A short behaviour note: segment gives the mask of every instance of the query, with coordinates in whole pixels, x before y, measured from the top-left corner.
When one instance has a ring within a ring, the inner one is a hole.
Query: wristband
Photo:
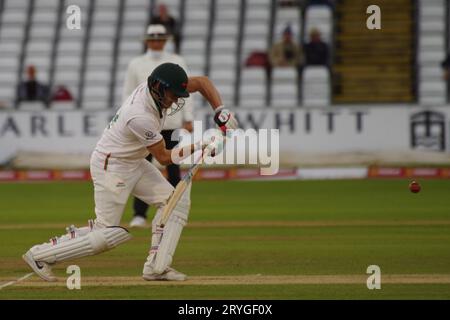
[[[218,107],[214,110],[215,112],[216,113],[217,113],[224,109],[225,108],[224,105],[222,105]]]

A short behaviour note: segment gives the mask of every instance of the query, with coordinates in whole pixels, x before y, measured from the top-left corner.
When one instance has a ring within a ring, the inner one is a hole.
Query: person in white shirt
[[[206,147],[213,151],[220,146],[206,146],[199,142],[184,148],[178,147],[168,151],[161,133],[166,116],[181,109],[190,93],[199,92],[209,103],[215,112],[214,119],[221,130],[236,129],[238,124],[233,114],[223,106],[219,92],[208,78],[203,76],[189,77],[179,65],[171,63],[165,63],[155,68],[146,81],[138,86],[123,104],[104,131],[91,156],[90,168],[94,187],[95,210],[96,220],[90,220],[88,227],[77,228],[73,225],[67,228],[67,234],[51,238],[49,242],[31,247],[22,257],[35,273],[46,281],[57,281],[51,269],[54,264],[103,252],[113,248],[129,240],[132,236],[120,224],[126,202],[131,194],[158,208],[152,223],[152,234],[149,254],[143,268],[143,279],[148,280],[185,280],[187,276],[170,267],[183,228],[187,222],[190,206],[190,196],[188,192],[184,193],[174,208],[163,228],[159,225],[163,209],[174,189],[155,166],[145,159],[150,152],[161,164],[167,165]]]
[[[128,66],[123,92],[123,101],[125,101],[138,85],[147,79],[148,75],[160,64],[168,62],[175,63],[179,65],[189,74],[185,61],[181,56],[164,51],[166,44],[170,37],[165,27],[160,24],[152,24],[148,26],[144,40],[147,46],[147,52],[131,60]],[[166,119],[161,133],[165,141],[167,149],[171,149],[177,145],[178,141],[172,138],[175,129],[183,128],[190,132],[193,130],[193,99],[189,97],[185,99],[185,104],[181,112],[176,113]],[[145,202],[138,198],[134,198],[133,208],[134,210],[134,216],[130,223],[130,227],[146,227],[146,222],[148,206]],[[168,180],[174,188],[181,179],[180,168],[178,164],[171,164],[166,167],[167,171]],[[146,159],[151,162],[153,158],[151,154]]]

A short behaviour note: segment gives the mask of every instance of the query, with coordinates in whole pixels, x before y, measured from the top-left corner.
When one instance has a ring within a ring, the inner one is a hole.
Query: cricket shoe
[[[143,228],[147,227],[147,222],[145,218],[140,216],[135,216],[131,221],[129,226],[132,228]]]
[[[50,266],[48,263],[35,261],[32,254],[30,250],[22,256],[23,259],[32,269],[39,277],[46,281],[52,282],[57,281],[57,279],[53,274]]]
[[[143,275],[143,279],[149,281],[183,281],[187,279],[187,276],[184,274],[175,270],[175,269],[168,267],[164,272],[160,274],[152,273],[149,274],[145,273]]]

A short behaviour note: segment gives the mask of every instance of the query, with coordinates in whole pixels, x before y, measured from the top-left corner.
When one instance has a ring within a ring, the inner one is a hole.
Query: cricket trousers
[[[130,195],[137,197],[144,201],[148,204],[158,206],[164,205],[174,189],[155,166],[143,158],[136,169],[123,172],[114,171],[105,165],[105,167],[101,167],[91,164],[91,175],[94,186],[94,190],[96,221],[96,225],[101,227],[116,226],[120,225],[120,223],[126,203]],[[101,157],[102,155],[96,153],[95,157]]]
[[[180,170],[180,166],[175,164],[171,164],[166,167],[167,173],[167,179],[172,186],[176,187],[181,178]],[[147,212],[149,205],[137,197],[135,197],[133,206],[134,210],[134,216],[140,216],[146,219],[147,215]],[[162,130],[161,133],[165,141],[166,148],[170,150],[174,148],[178,143],[178,141],[173,141],[171,138],[174,130]],[[152,160],[152,155],[151,154],[146,158],[150,163]]]

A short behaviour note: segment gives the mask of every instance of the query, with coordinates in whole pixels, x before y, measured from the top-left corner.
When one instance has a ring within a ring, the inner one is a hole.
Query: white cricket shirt
[[[124,103],[118,111],[104,131],[96,146],[91,159],[91,164],[100,167],[105,167],[105,161],[107,161],[108,170],[125,172],[129,172],[137,168],[142,159],[148,156],[148,147],[158,142],[162,139],[161,131],[163,127],[166,116],[164,109],[161,117],[145,81],[138,86]]]

